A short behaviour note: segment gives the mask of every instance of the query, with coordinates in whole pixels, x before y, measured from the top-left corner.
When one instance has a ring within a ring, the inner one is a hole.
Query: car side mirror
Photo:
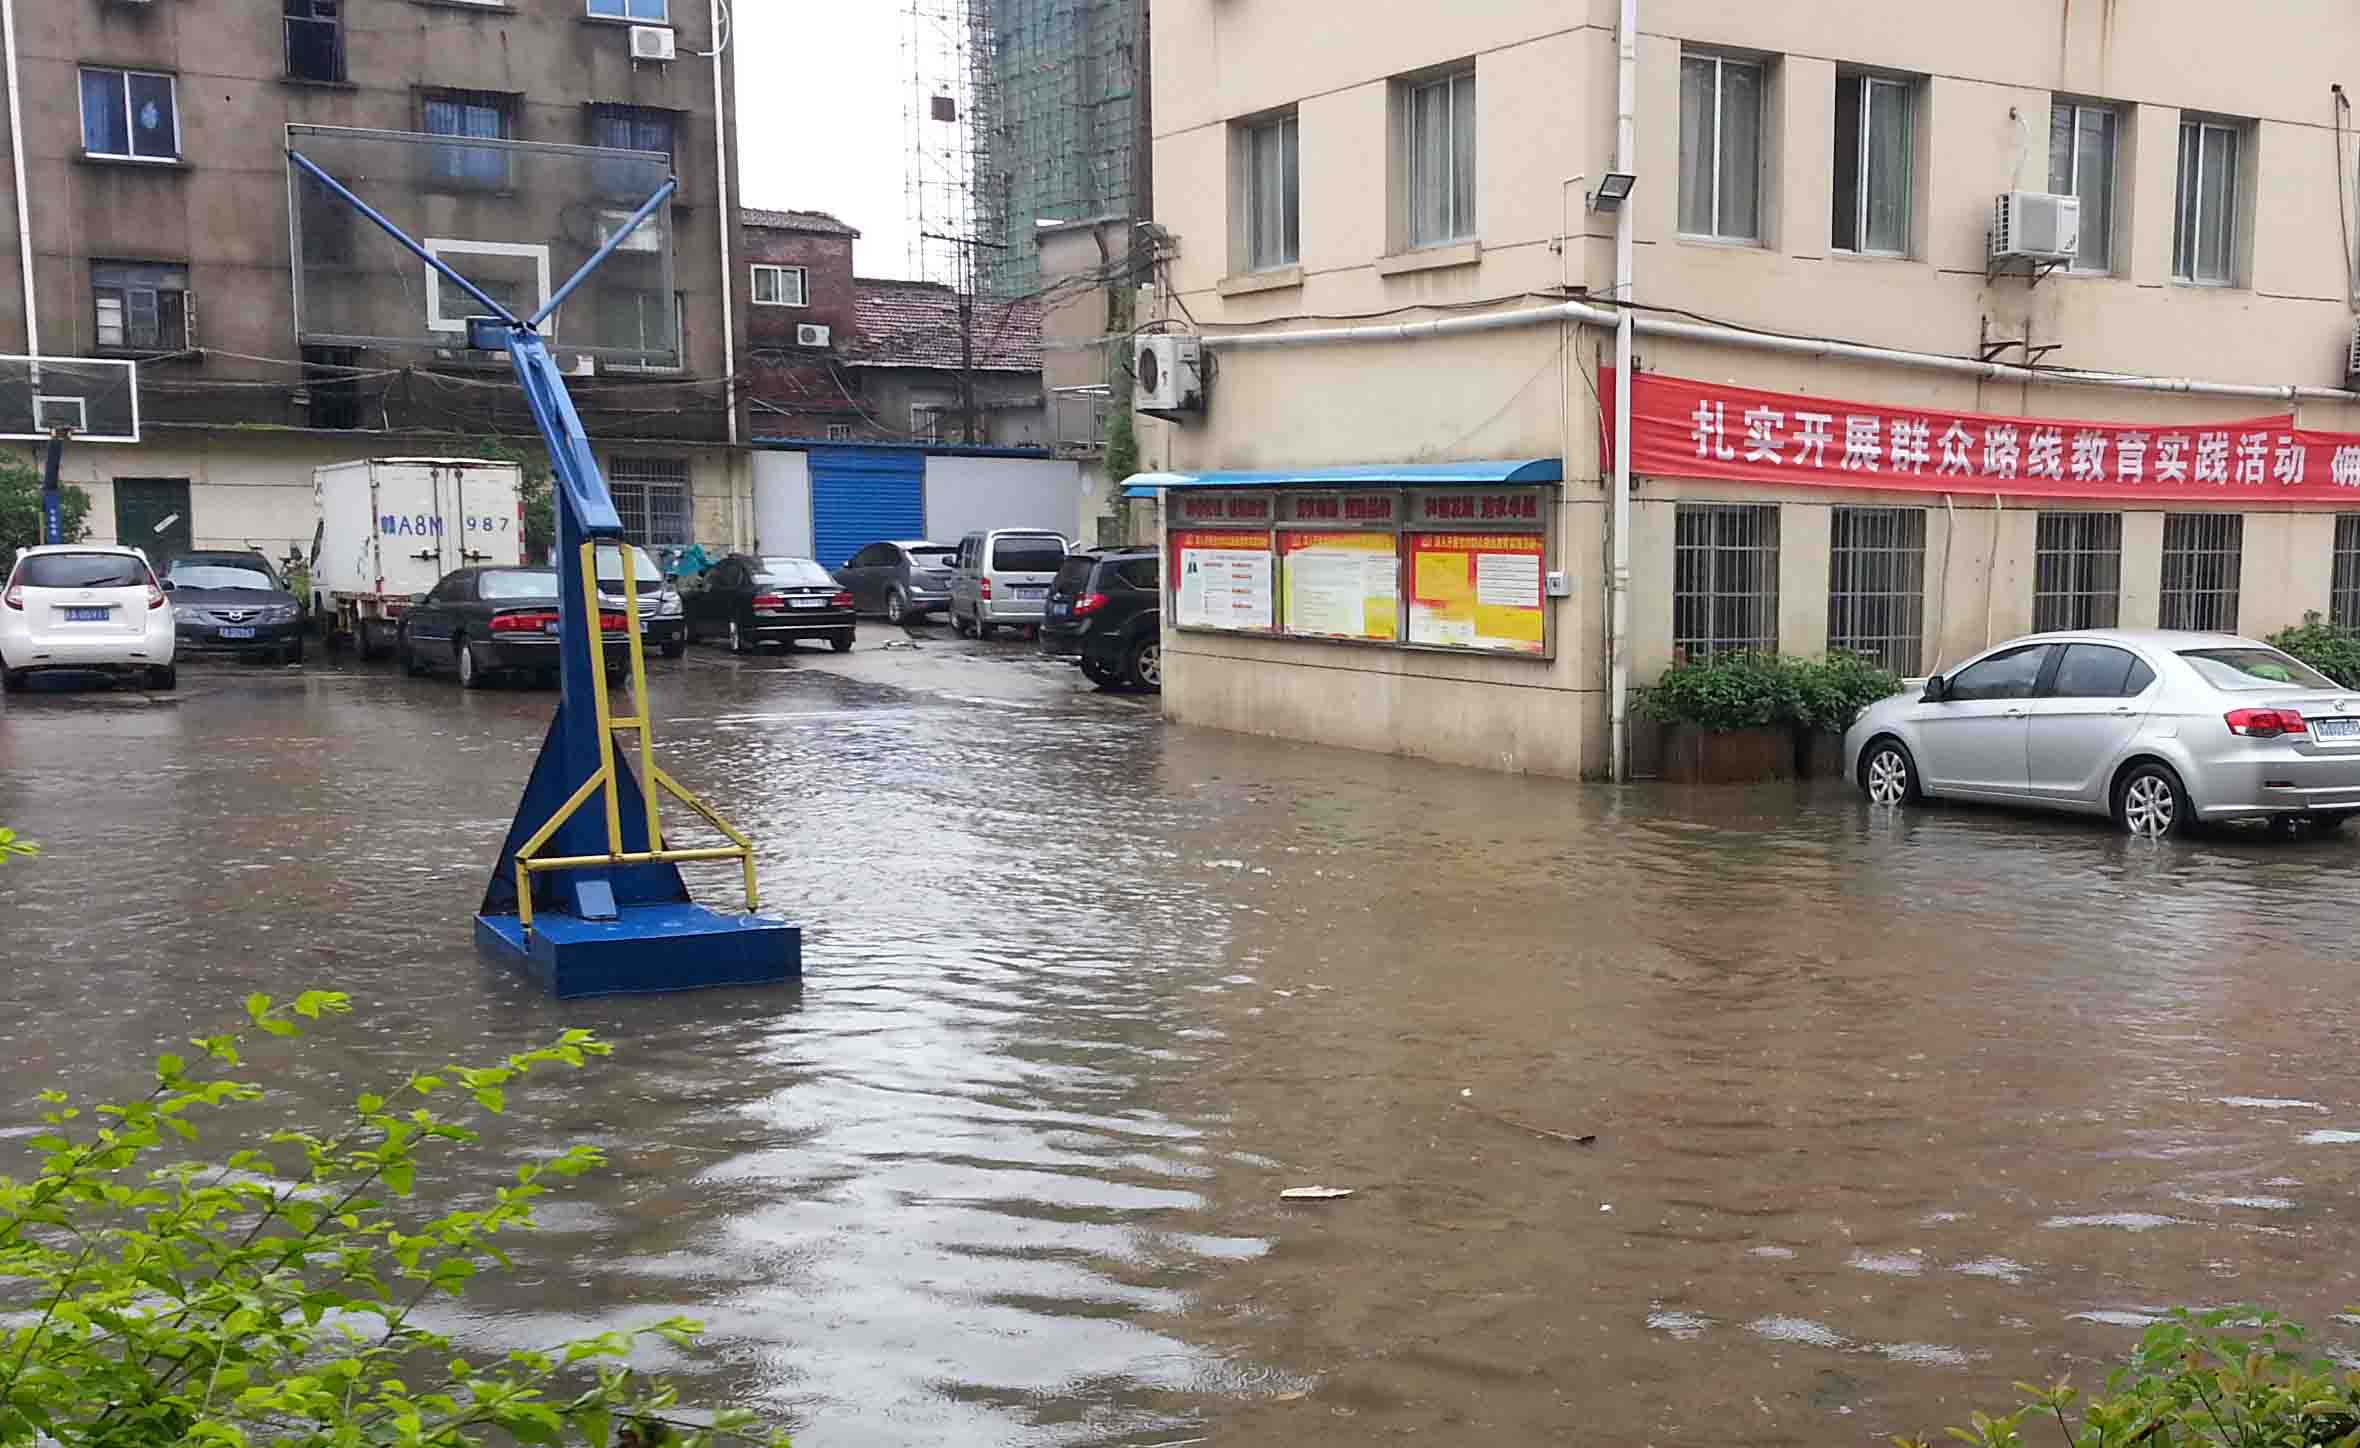
[[[1942,674],[1934,674],[1927,679],[1921,698],[1921,702],[1931,703],[1943,701],[1947,696],[1947,681]]]
[[[158,581],[159,590],[165,593],[170,593],[176,591],[177,585],[173,580],[166,578]]]

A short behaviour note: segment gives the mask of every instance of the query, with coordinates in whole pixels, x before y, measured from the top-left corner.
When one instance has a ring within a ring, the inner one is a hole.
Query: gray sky
[[[861,275],[897,277],[910,274],[903,115],[911,84],[903,69],[904,6],[896,0],[735,0],[738,93],[735,116],[743,205],[777,209],[828,210],[863,233],[855,245],[855,268]]]

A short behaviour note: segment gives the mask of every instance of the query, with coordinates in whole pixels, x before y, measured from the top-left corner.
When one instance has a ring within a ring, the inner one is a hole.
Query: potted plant
[[[1865,655],[1839,651],[1818,660],[1793,662],[1797,699],[1794,738],[1797,772],[1804,777],[1832,777],[1842,772],[1842,737],[1865,708],[1902,690],[1903,680]]]
[[[2345,688],[2360,688],[2360,632],[2330,624],[2316,610],[2305,613],[2303,625],[2269,636],[2267,642],[2317,670]]]
[[[1793,727],[1800,703],[1795,672],[1788,661],[1770,654],[1730,653],[1697,662],[1681,661],[1668,670],[1645,696],[1645,713],[1663,724],[1662,777],[1680,783],[1727,783],[1792,777],[1796,754]]]

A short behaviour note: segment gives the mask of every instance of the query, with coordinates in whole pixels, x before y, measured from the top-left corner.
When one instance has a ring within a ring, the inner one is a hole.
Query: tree
[[[21,457],[12,454],[0,454],[0,573],[12,563],[17,548],[38,545],[44,541],[41,508],[42,480],[40,471]],[[81,542],[87,535],[86,519],[91,503],[89,495],[79,486],[63,486],[64,541]]]
[[[31,1180],[0,1179],[0,1295],[12,1308],[0,1340],[0,1445],[17,1448],[470,1448],[482,1444],[611,1446],[619,1426],[631,1443],[707,1448],[733,1438],[784,1448],[784,1436],[752,1432],[751,1414],[724,1413],[701,1425],[667,1419],[675,1394],[623,1362],[642,1336],[685,1345],[700,1328],[684,1318],[471,1361],[414,1316],[430,1296],[458,1297],[480,1270],[509,1265],[500,1239],[533,1226],[534,1203],[552,1184],[602,1165],[602,1153],[585,1145],[517,1166],[506,1183],[458,1195],[471,1206],[428,1217],[409,1203],[420,1167],[448,1153],[476,1159],[477,1121],[502,1112],[508,1087],[535,1069],[582,1066],[610,1049],[582,1030],[486,1067],[412,1072],[355,1098],[345,1119],[319,1132],[267,1111],[250,1144],[214,1159],[191,1150],[201,1119],[267,1098],[246,1053],[350,1008],[344,994],[310,991],[285,1004],[250,996],[243,1028],[194,1040],[195,1056],[159,1055],[145,1096],[84,1111],[59,1092],[42,1092],[44,1132],[24,1142],[42,1161]]]

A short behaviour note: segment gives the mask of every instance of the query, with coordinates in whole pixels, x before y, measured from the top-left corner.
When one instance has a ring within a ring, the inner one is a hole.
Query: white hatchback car
[[[133,548],[96,544],[42,546],[20,550],[0,596],[0,688],[17,693],[35,669],[88,670],[136,676],[150,689],[171,690],[176,686],[174,613],[144,554]]]
[[[1891,806],[1931,795],[2108,815],[2133,834],[2162,837],[2211,821],[2261,819],[2338,827],[2360,812],[2360,696],[2268,644],[2234,635],[2147,630],[2095,630],[2044,634],[2012,640],[1865,710],[1845,736],[1847,772],[1876,804]]]

